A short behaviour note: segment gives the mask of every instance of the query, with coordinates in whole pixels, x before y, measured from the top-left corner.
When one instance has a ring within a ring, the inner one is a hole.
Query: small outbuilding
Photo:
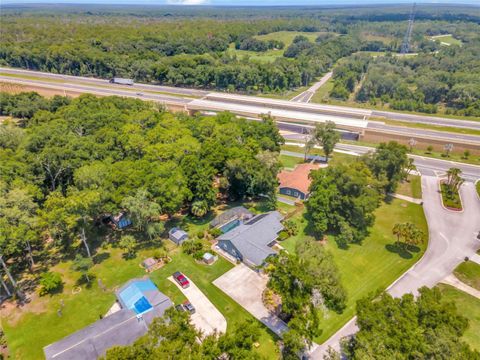
[[[178,228],[174,227],[175,228],[170,229],[169,234],[169,239],[175,243],[175,244],[180,245],[185,241],[188,239],[188,234],[184,231]]]
[[[209,265],[214,263],[217,259],[217,257],[212,254],[208,252],[206,252],[203,256],[202,258],[203,262]]]
[[[132,225],[132,223],[131,219],[127,216],[125,212],[122,212],[114,216],[111,217],[112,221],[115,226],[115,228],[120,230],[128,227]]]
[[[151,258],[146,258],[142,263],[142,267],[148,272],[150,272],[154,270],[158,263],[155,259]]]

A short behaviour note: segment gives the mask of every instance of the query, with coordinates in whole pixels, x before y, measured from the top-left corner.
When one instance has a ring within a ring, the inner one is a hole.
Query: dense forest
[[[107,215],[128,211],[135,220],[136,226],[148,236],[162,233],[164,224],[157,219],[160,213],[167,217],[179,211],[191,211],[202,217],[215,204],[219,195],[233,200],[262,195],[274,203],[279,166],[278,154],[282,140],[273,122],[267,118],[260,122],[249,122],[224,114],[213,117],[189,117],[167,113],[149,103],[113,97],[100,99],[87,94],[74,100],[58,97],[48,100],[33,93],[14,95],[2,93],[0,99],[1,114],[24,115],[19,125],[5,120],[0,126],[0,189],[2,200],[0,204],[0,250],[4,260],[21,268],[33,262],[33,254],[37,256],[46,250],[44,240],[51,239],[50,245],[69,249],[80,237],[88,251],[85,234]],[[25,109],[35,103],[33,108]]]
[[[209,8],[196,11],[166,7],[153,8],[149,11],[134,7],[110,7],[95,6],[83,8],[72,6],[52,10],[41,6],[27,6],[22,8],[8,7],[2,17],[0,49],[0,64],[56,73],[104,77],[121,76],[133,78],[137,81],[172,85],[254,93],[282,92],[310,84],[343,58],[359,51],[373,51],[385,56],[365,59],[363,65],[349,70],[353,75],[342,78],[342,69],[337,67],[332,98],[343,99],[353,96],[354,101],[377,103],[388,103],[392,109],[411,110],[433,113],[441,106],[448,107],[450,112],[465,115],[478,115],[478,69],[480,12],[475,8],[461,7],[457,8],[420,6],[417,11],[415,26],[412,36],[411,51],[420,55],[406,58],[391,56],[399,51],[406,28],[410,7],[358,8],[354,15],[341,8],[333,9],[314,8],[309,10],[274,8],[268,12],[245,9]],[[440,34],[452,34],[462,42],[462,46],[443,47],[428,37]],[[315,38],[299,35],[289,44],[274,38],[274,34],[280,31],[294,31],[306,34],[317,34]],[[260,61],[248,54],[276,52],[270,61]],[[271,34],[272,39],[262,40],[256,36]]]

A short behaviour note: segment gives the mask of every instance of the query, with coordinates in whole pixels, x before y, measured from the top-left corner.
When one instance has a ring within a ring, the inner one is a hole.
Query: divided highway
[[[480,130],[480,122],[386,112],[381,112],[365,109],[319,104],[303,103],[310,100],[309,94],[328,80],[328,74],[295,101],[282,100],[259,97],[212,92],[201,90],[142,84],[136,84],[131,86],[112,84],[107,80],[46,73],[19,69],[4,68],[0,67],[0,81],[20,84],[32,87],[39,87],[79,93],[90,93],[107,96],[114,95],[137,98],[159,102],[167,105],[180,107],[190,111],[212,112],[229,111],[238,115],[247,117],[258,118],[263,114],[270,114],[280,121],[301,122],[311,124],[328,120],[334,121],[341,129],[362,133],[368,131],[380,134],[389,134],[395,136],[433,140],[444,143],[467,144],[471,147],[480,147],[480,136],[391,125],[368,119],[379,116],[410,122],[416,122],[433,125],[452,126]]]

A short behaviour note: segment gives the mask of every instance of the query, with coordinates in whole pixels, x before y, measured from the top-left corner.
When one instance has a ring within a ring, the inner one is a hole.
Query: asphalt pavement
[[[332,77],[333,73],[331,70],[330,72],[326,73],[319,81],[313,84],[310,88],[291,99],[291,101],[298,102],[306,103],[310,102],[311,99],[315,93],[322,86]]]

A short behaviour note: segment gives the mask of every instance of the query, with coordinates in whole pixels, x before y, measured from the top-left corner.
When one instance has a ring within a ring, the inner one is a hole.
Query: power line
[[[414,20],[415,17],[416,3],[413,3],[408,22],[408,25],[407,30],[404,37],[403,42],[401,46],[401,54],[405,54],[409,52],[411,36],[413,28]]]

